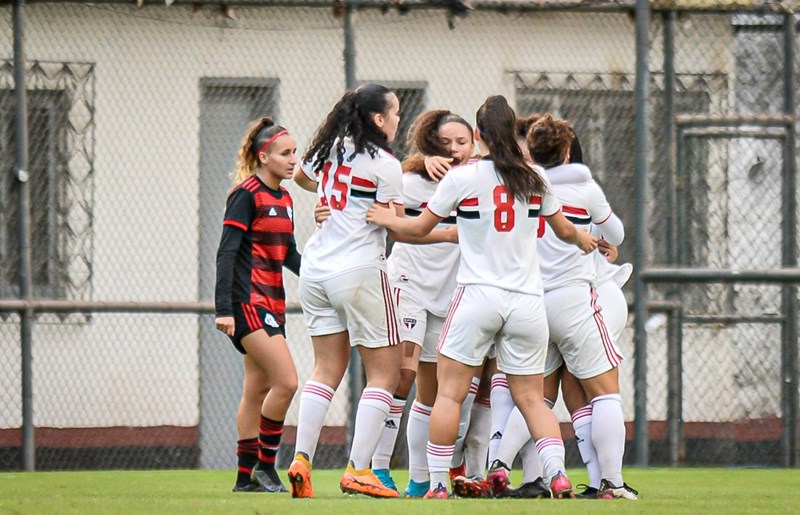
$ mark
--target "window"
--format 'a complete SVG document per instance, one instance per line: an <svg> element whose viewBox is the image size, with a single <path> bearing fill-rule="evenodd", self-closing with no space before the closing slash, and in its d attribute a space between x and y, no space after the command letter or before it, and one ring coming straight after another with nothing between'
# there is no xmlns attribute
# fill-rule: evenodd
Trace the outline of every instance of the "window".
<svg viewBox="0 0 800 515"><path fill-rule="evenodd" d="M583 75L538 73L517 75L517 112L520 116L549 112L572 123L580 141L586 163L591 168L593 175L601 184L612 207L628 228L634 227L635 125L635 102L633 90L633 76L618 74L589 74ZM649 231L652 236L651 264L664 264L669 260L665 235L671 215L671 207L662 202L650 202ZM695 86L678 88L679 92L676 96L676 110L680 113L708 113L711 93ZM662 152L652 152L649 190L652 197L659 198L668 186L669 175ZM650 118L652 149L662 149L665 141L664 124L660 122L664 115L663 101L658 90L652 94ZM708 238L702 238L704 218L694 218L692 222L693 231L678 229L679 233L697 236L688 242L689 264L699 266ZM630 229L620 250L620 261L632 261L636 234ZM691 170L706 170L704 164L708 159L707 152L693 153L687 166ZM697 187L686 200L690 207L703 203L708 188Z"/></svg>
<svg viewBox="0 0 800 515"><path fill-rule="evenodd" d="M400 120L396 136L391 145L395 157L401 160L408 155L410 148L407 140L409 128L416 117L424 111L426 102L426 93L427 83L421 82L408 82L374 81L374 82L385 86L394 91L398 98L400 106L399 116Z"/></svg>
<svg viewBox="0 0 800 515"><path fill-rule="evenodd" d="M64 299L87 299L91 270L89 251L91 234L91 200L93 112L90 107L93 101L90 84L93 68L89 65L74 65L58 63L33 63L28 71L29 83L37 84L37 89L28 90L28 123L30 210L33 295L38 298ZM0 298L17 298L19 290L19 213L18 202L19 184L13 172L16 158L15 135L15 99L13 89L6 86L6 77L0 90L0 165L3 169L0 184ZM13 74L13 66L6 66L2 74ZM76 107L76 102L85 104Z"/></svg>

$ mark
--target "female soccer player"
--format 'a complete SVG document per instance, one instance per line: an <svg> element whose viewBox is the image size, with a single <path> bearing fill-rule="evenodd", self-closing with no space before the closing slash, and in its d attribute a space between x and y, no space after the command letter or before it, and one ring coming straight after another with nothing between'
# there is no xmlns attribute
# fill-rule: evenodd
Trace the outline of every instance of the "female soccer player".
<svg viewBox="0 0 800 515"><path fill-rule="evenodd" d="M545 370L545 396L551 406L557 397L561 364L568 366L563 387L565 401L572 416L581 455L591 470L591 455L595 456L602 474L597 497L636 499L636 492L623 482L621 473L625 434L618 380L618 366L622 359L613 337L613 333L606 323L595 286L597 276L595 259L573 251L545 230L541 235L541 267L551 339ZM574 141L574 132L568 122L545 115L533 125L527 139L527 144L534 161L544 166L564 211L574 223L585 225L592 223L603 240L618 246L624 237L622 223L612 212L600 187L593 181L567 182L559 180L559 174L575 175L570 159L570 148ZM499 454L500 462L493 463L490 475L497 491L507 477L506 460L513 459L514 450L507 452L505 442ZM516 413L516 428L523 429L519 415ZM609 305L615 305L614 299L609 295ZM508 426L515 426L513 415ZM571 381L573 374L580 384ZM516 431L508 430L509 436Z"/></svg>
<svg viewBox="0 0 800 515"><path fill-rule="evenodd" d="M403 219L392 210L377 205L370 208L367 219L400 234L417 237L426 235L455 209L459 213L458 234L461 257L458 274L458 288L451 303L439 344L438 371L438 391L431 415L427 454L432 486L425 498L447 498L446 480L456 438L460 406L467 394L476 368L481 365L496 337L498 366L507 376L512 395L528 423L551 481L550 487L555 497L572 497L572 487L564 472L564 449L556 419L544 402L542 380L548 333L537 260L536 237L539 216L544 216L557 235L588 253L596 248L596 239L579 230L564 217L557 200L549 192L547 180L527 164L515 139L515 114L503 96L490 96L478 110L476 136L489 149L489 155L476 163L462 167L446 175L425 210L415 219Z"/></svg>
<svg viewBox="0 0 800 515"><path fill-rule="evenodd" d="M295 458L288 470L293 497L312 497L311 468L321 428L335 391L347 370L351 345L357 347L365 369L367 383L358 405L349 464L340 481L341 491L377 497L398 497L397 491L383 485L370 469L370 461L392 403L392 394L398 385L401 353L397 316L385 268L385 229L364 223L367 209L376 202L386 205L392 201L398 214L402 213L402 172L400 162L390 154L389 145L397 132L399 103L395 94L381 85L369 84L344 94L318 130L293 179L302 187L318 193L321 203L330 207L330 218L318 226L306 246L299 286L300 300L314 350L315 368L301 395Z"/></svg>
<svg viewBox="0 0 800 515"><path fill-rule="evenodd" d="M459 255L458 246L451 243L424 245L396 243L388 260L389 278L396 296L403 352L399 386L395 392L391 414L372 460L373 471L386 486L394 486L389 471L389 463L395 443L403 408L412 385L416 381L416 397L411 408L407 431L409 458L409 482L405 492L406 497L421 497L428 491L429 481L425 448L428 437L428 421L436 393L436 346L452 294L456 288L456 274ZM409 138L415 151L403 161L403 202L406 216L419 217L438 186L428 175L425 164L426 156L432 156L446 161L448 167L455 167L468 162L474 150L472 126L461 117L447 110L430 110L419 115L412 125ZM455 216L449 216L441 221L440 227L452 227L455 223Z"/></svg>
<svg viewBox="0 0 800 515"><path fill-rule="evenodd" d="M235 348L244 356L244 384L237 417L238 437L238 477L233 492L286 492L275 470L275 460L283 430L284 418L297 387L297 374L285 340L285 299L282 270L284 266L298 275L302 258L297 250L293 233L292 200L287 190L280 185L282 180L291 178L296 164L296 142L287 130L266 117L256 121L250 126L241 143L234 173L234 187L228 195L221 239L217 255L217 271L215 297L216 328L229 336Z"/></svg>

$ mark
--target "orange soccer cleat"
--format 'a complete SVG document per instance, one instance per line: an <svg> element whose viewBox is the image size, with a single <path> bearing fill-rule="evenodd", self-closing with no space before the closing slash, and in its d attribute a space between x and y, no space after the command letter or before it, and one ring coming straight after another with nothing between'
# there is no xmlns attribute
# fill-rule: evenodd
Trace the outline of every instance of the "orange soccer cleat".
<svg viewBox="0 0 800 515"><path fill-rule="evenodd" d="M343 493L354 494L360 494L378 498L395 498L399 497L399 493L395 490L384 486L381 482L369 468L361 470L355 469L351 462L348 466L340 481L340 488Z"/></svg>
<svg viewBox="0 0 800 515"><path fill-rule="evenodd" d="M288 469L288 475L290 483L290 491L293 498L313 498L314 496L311 480L311 470L312 466L307 457L302 453L298 453Z"/></svg>

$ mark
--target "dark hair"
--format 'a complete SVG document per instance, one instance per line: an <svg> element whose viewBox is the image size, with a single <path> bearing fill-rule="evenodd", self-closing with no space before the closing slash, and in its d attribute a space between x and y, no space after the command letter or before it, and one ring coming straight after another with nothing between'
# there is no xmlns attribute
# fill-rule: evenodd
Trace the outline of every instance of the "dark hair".
<svg viewBox="0 0 800 515"><path fill-rule="evenodd" d="M282 126L278 125L269 117L262 117L251 123L241 141L237 155L235 168L231 175L234 184L238 184L246 179L255 172L259 164L258 157L258 153L269 140L278 133L287 130Z"/></svg>
<svg viewBox="0 0 800 515"><path fill-rule="evenodd" d="M472 126L462 117L447 110L430 110L420 114L412 123L408 133L408 139L413 153L406 157L403 162L403 171L417 173L427 178L428 176L425 170L424 161L424 156L437 156L450 157L450 153L439 136L438 131L443 125L453 122L462 124L467 128L472 140Z"/></svg>
<svg viewBox="0 0 800 515"><path fill-rule="evenodd" d="M366 84L353 91L346 92L336 104L318 129L310 146L303 157L303 161L312 161L312 169L316 172L320 171L335 145L337 158L341 161L344 155L344 137L352 137L356 155L366 151L371 157L375 157L379 148L391 153L386 135L376 126L372 118L375 113L387 114L390 105L389 96L393 92L382 85L374 84Z"/></svg>
<svg viewBox="0 0 800 515"><path fill-rule="evenodd" d="M570 163L577 163L582 164L584 163L581 145L577 136L573 128L573 138L570 147Z"/></svg>
<svg viewBox="0 0 800 515"><path fill-rule="evenodd" d="M520 201L527 202L532 195L545 193L546 188L544 179L527 164L515 137L516 131L516 114L502 95L495 95L487 98L476 114L476 124L481 138L486 144L490 152L490 156L508 192Z"/></svg>
<svg viewBox="0 0 800 515"><path fill-rule="evenodd" d="M563 164L568 153L575 135L571 125L568 121L554 118L548 113L540 118L531 128L526 139L526 144L535 163L547 169Z"/></svg>
<svg viewBox="0 0 800 515"><path fill-rule="evenodd" d="M528 133L530 128L541 116L539 113L534 113L525 118L516 118L516 135L517 139L524 141Z"/></svg>

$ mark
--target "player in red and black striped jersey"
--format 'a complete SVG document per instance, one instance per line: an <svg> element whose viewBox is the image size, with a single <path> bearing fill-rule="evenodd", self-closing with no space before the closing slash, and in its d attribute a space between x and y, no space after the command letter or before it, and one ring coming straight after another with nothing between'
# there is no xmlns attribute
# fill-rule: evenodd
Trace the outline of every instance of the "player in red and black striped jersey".
<svg viewBox="0 0 800 515"><path fill-rule="evenodd" d="M234 492L287 492L275 470L275 458L280 445L285 415L297 388L297 373L285 340L285 295L283 283L283 266L299 275L301 257L297 250L293 230L292 200L287 190L280 185L281 181L291 177L297 164L295 140L286 129L263 117L251 125L241 144L234 174L234 188L229 192L223 224L223 231L217 255L217 275L215 295L216 327L229 336L244 360L244 388L237 416L238 440L238 473Z"/></svg>

